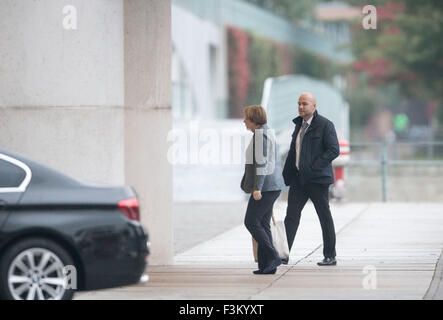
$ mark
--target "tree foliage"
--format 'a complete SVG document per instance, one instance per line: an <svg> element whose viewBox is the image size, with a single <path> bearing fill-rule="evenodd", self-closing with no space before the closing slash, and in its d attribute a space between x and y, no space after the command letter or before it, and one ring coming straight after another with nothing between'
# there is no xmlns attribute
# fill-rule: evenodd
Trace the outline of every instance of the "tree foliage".
<svg viewBox="0 0 443 320"><path fill-rule="evenodd" d="M415 97L431 102L437 101L439 105L438 115L443 123L443 24L443 2L439 0L427 0L423 1L407 0L399 1L377 0L375 4L377 9L377 18L378 22L376 30L366 30L361 27L361 22L356 23L353 28L352 48L356 58L354 66L356 70L365 72L369 75L371 84L382 86L394 82L399 83L402 91L406 96ZM353 4L365 5L367 1L348 0Z"/></svg>

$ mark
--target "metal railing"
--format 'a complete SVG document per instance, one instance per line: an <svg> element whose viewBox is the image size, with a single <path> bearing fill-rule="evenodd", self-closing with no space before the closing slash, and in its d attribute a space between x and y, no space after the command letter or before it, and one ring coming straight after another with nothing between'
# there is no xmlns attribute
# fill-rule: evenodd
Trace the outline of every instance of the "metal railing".
<svg viewBox="0 0 443 320"><path fill-rule="evenodd" d="M443 166L443 142L437 141L429 141L425 142L396 142L392 143L384 142L380 142L376 143L372 142L366 143L367 142L350 143L351 155L349 166L379 166L381 169L382 202L386 202L388 193L387 187L388 175L388 166L400 166L404 165L415 166ZM416 150L424 147L425 152ZM399 148L403 148L403 152L399 152ZM368 155L372 155L371 159L367 159Z"/></svg>

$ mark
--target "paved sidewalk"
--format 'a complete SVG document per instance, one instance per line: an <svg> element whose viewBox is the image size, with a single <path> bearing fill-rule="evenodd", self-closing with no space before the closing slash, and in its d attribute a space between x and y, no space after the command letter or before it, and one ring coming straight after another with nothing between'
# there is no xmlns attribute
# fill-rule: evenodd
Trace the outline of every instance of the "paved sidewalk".
<svg viewBox="0 0 443 320"><path fill-rule="evenodd" d="M173 224L174 246L174 255L182 253L231 229L243 223L244 215L247 205L247 200L233 202L182 202L173 204Z"/></svg>
<svg viewBox="0 0 443 320"><path fill-rule="evenodd" d="M252 257L251 237L242 224L175 257L175 266L151 266L146 270L151 280L144 284L120 288L78 294L75 299L282 299L416 299L431 298L429 292L440 287L430 283L441 278L441 273L434 272L443 247L443 204L413 203L331 204L337 235L337 251L338 265L334 267L319 267L315 263L322 259L322 243L320 226L313 205L308 203L302 214L299 230L291 254L289 265L279 267L276 275L255 275L251 273L256 267ZM286 203L277 203L275 210L277 218L283 219ZM435 293L433 299L440 299Z"/></svg>

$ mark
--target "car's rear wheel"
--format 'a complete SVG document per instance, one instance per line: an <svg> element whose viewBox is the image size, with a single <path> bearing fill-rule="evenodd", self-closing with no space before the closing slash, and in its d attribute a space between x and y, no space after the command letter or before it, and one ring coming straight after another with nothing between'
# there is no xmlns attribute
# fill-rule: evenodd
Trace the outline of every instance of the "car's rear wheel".
<svg viewBox="0 0 443 320"><path fill-rule="evenodd" d="M62 247L51 240L40 238L29 238L14 244L9 248L1 258L0 265L0 295L2 299L19 300L71 300L74 294L73 284L70 280L76 280L75 277L69 279L65 276L70 274L67 266L74 266L73 260L68 252Z"/></svg>

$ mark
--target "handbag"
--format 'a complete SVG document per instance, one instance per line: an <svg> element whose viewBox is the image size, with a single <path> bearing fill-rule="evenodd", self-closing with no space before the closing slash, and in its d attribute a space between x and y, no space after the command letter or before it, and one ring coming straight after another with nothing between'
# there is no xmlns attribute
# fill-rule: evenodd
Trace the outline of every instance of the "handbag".
<svg viewBox="0 0 443 320"><path fill-rule="evenodd" d="M289 259L289 249L284 222L285 221L276 221L273 213L272 218L271 230L273 245L279 254L281 259ZM253 253L255 263L258 262L258 244L256 240L252 236Z"/></svg>
<svg viewBox="0 0 443 320"><path fill-rule="evenodd" d="M271 231L272 235L274 248L277 250L281 259L288 259L289 257L289 249L286 232L284 221L276 221L273 213L272 218Z"/></svg>

